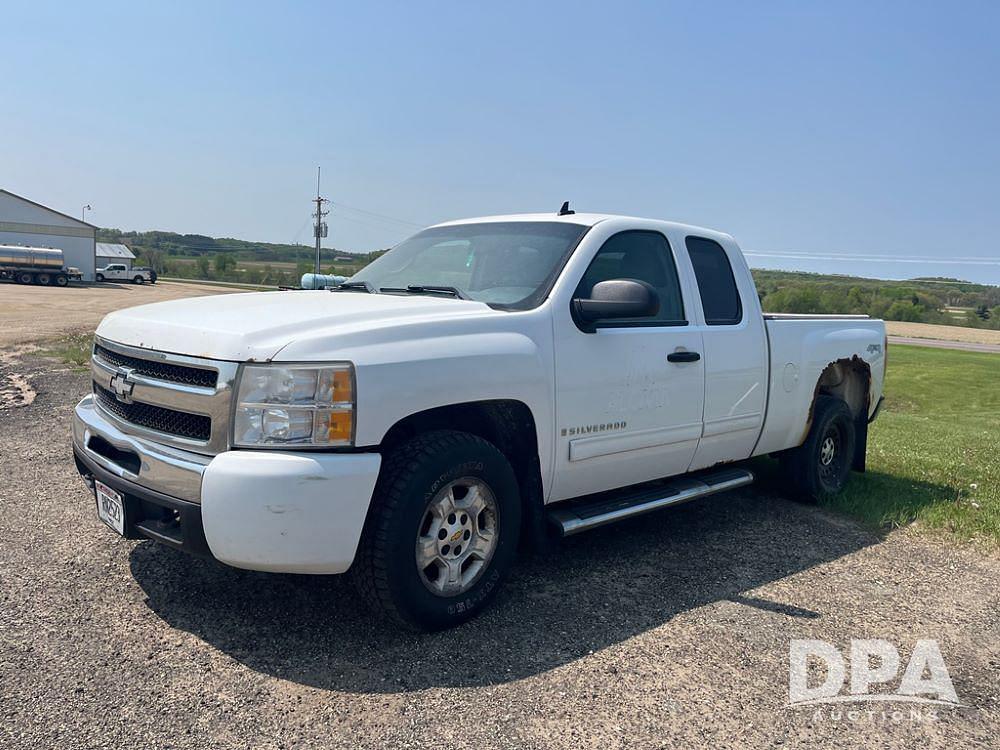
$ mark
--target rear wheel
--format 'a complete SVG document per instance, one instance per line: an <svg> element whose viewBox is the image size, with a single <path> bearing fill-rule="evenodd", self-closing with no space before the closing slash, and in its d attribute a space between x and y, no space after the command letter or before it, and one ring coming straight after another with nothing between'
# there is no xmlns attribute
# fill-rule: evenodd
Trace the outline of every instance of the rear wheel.
<svg viewBox="0 0 1000 750"><path fill-rule="evenodd" d="M35 278L35 283L42 285L49 285L52 279L51 275L47 273L38 273Z"/></svg>
<svg viewBox="0 0 1000 750"><path fill-rule="evenodd" d="M64 274L58 274L55 278L55 285L61 287L67 286L68 282L68 277Z"/></svg>
<svg viewBox="0 0 1000 750"><path fill-rule="evenodd" d="M33 274L26 272L20 272L15 276L18 283L27 285L33 283Z"/></svg>
<svg viewBox="0 0 1000 750"><path fill-rule="evenodd" d="M136 275L133 279L133 283L136 284L140 284L140 285L144 282L144 278L140 275Z"/></svg>
<svg viewBox="0 0 1000 750"><path fill-rule="evenodd" d="M454 431L436 431L419 436L392 451L385 459L352 572L354 581L365 600L405 626L425 630L437 630L460 624L482 611L495 596L510 570L517 547L521 518L521 506L516 478L508 461L491 443L471 434Z"/></svg>
<svg viewBox="0 0 1000 750"><path fill-rule="evenodd" d="M849 478L856 440L854 421L849 407L842 399L821 394L817 399L814 407L812 427L806 440L802 446L786 452L781 458L781 462L796 494L801 499L814 502L825 496L839 493L846 485Z"/></svg>

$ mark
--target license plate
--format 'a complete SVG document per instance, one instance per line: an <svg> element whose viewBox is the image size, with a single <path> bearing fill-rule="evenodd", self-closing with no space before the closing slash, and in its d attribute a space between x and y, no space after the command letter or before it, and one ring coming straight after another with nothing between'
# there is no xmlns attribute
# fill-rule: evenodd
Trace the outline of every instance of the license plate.
<svg viewBox="0 0 1000 750"><path fill-rule="evenodd" d="M95 491L98 515L103 522L120 534L124 535L125 525L125 509L122 495L110 487L99 481L95 481Z"/></svg>

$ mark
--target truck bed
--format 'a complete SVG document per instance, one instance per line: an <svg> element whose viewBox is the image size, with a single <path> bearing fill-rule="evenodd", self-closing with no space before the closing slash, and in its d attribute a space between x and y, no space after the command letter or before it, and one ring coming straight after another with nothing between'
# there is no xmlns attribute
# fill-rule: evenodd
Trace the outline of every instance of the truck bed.
<svg viewBox="0 0 1000 750"><path fill-rule="evenodd" d="M769 351L770 368L766 419L754 455L779 451L799 445L804 440L811 422L809 412L820 375L831 363L858 360L870 371L871 379L867 409L869 415L873 412L882 393L884 370L885 323L865 315L765 314L764 318Z"/></svg>

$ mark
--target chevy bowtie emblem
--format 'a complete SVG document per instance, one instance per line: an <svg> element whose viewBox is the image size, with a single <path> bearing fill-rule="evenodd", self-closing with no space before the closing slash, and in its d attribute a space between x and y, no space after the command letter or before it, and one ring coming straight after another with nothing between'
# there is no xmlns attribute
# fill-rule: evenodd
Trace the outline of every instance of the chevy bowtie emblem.
<svg viewBox="0 0 1000 750"><path fill-rule="evenodd" d="M131 403L134 384L131 379L133 371L131 368L119 367L116 373L111 379L109 384L110 388L114 393L117 400L122 403Z"/></svg>

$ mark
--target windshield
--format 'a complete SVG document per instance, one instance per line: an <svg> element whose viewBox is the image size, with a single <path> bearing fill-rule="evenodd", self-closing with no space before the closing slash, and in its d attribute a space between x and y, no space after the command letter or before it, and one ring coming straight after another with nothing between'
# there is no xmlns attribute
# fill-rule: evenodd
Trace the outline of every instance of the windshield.
<svg viewBox="0 0 1000 750"><path fill-rule="evenodd" d="M564 222L494 222L490 223L466 224L427 229L402 242L353 276L351 282L367 282L375 290L390 289L397 292L421 293L420 287L451 287L461 296L503 308L526 309L536 306L544 299L565 262L588 227Z"/></svg>

